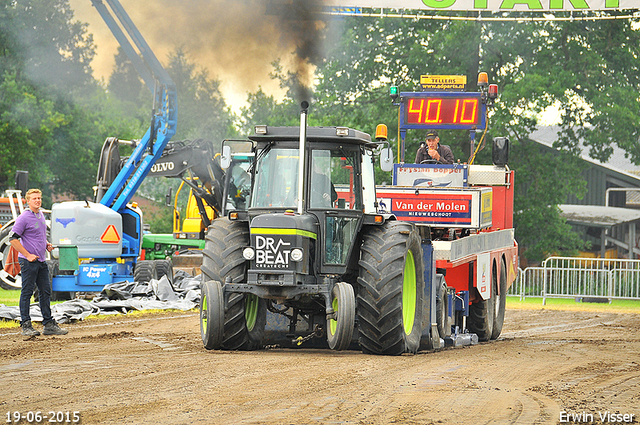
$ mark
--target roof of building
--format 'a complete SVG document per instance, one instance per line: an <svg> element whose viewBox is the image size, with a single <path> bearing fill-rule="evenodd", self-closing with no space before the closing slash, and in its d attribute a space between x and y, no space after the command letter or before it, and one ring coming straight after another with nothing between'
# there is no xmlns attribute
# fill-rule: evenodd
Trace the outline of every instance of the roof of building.
<svg viewBox="0 0 640 425"><path fill-rule="evenodd" d="M564 204L559 206L562 212L562 216L566 219L568 223L592 227L604 227L608 228L622 224L636 221L640 221L640 211L635 209L587 205L572 205Z"/></svg>
<svg viewBox="0 0 640 425"><path fill-rule="evenodd" d="M604 163L592 158L588 154L588 148L581 143L580 146L582 151L581 156L583 160L620 172L631 174L640 179L640 165L633 164L625 155L625 151L617 146L613 145L613 153L608 162ZM551 147L558 138L558 133L561 129L560 126L540 126L537 130L530 134L529 138L537 142L545 145Z"/></svg>
<svg viewBox="0 0 640 425"><path fill-rule="evenodd" d="M614 173L618 173L638 181L638 186L640 186L640 165L633 164L625 155L625 151L615 145L612 146L613 153L608 162L604 163L590 157L588 153L589 148L585 146L581 142L581 158L585 161L608 170ZM551 148L553 144L558 138L558 133L562 127L559 126L542 126L528 136L531 140ZM627 195L627 204L640 205L640 192L629 192Z"/></svg>

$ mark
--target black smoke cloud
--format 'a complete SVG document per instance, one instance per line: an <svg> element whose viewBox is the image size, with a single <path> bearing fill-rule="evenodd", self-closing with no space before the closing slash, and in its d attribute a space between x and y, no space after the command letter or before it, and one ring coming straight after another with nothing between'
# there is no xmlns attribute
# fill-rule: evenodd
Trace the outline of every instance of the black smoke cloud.
<svg viewBox="0 0 640 425"><path fill-rule="evenodd" d="M232 87L237 92L255 91L260 86L274 86L269 76L273 71L273 61L280 60L284 70L295 75L297 82L294 92L296 100L309 100L309 88L313 81L313 69L322 59L324 52L323 40L330 24L325 15L317 13L322 6L322 0L155 0L151 2L142 2L138 0L120 0L122 5L163 64L168 54L179 48L187 52L190 59L222 82L222 87ZM88 0L69 0L79 20L90 20L89 32L99 31L102 35L103 47L108 45L109 55L114 56L117 44ZM101 71L106 78L111 73L110 69ZM96 43L100 50L100 38L96 33Z"/></svg>

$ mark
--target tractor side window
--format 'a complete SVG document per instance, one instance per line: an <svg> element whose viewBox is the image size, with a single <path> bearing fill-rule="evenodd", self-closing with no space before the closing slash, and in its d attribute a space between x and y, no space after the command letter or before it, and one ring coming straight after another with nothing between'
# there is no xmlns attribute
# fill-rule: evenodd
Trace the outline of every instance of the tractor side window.
<svg viewBox="0 0 640 425"><path fill-rule="evenodd" d="M331 152L328 150L313 150L312 155L310 193L310 208L332 208L334 203L337 199L337 194L334 185L331 180Z"/></svg>
<svg viewBox="0 0 640 425"><path fill-rule="evenodd" d="M252 163L248 161L233 161L231 168L231 178L228 196L227 210L246 210L246 203L251 192L251 177L247 170Z"/></svg>
<svg viewBox="0 0 640 425"><path fill-rule="evenodd" d="M297 178L299 154L297 149L274 149L269 150L264 156L259 157L256 167L254 188L251 199L251 207L256 208L295 208L297 204Z"/></svg>
<svg viewBox="0 0 640 425"><path fill-rule="evenodd" d="M311 155L312 167L310 193L311 191L310 208L317 208L358 209L361 202L361 196L359 192L354 190L355 173L354 166L357 152L340 149L333 150L313 150Z"/></svg>

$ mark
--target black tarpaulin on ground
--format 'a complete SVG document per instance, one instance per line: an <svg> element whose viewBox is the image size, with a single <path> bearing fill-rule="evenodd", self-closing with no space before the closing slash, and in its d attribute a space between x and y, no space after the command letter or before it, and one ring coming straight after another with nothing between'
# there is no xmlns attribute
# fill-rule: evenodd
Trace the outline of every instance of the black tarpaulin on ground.
<svg viewBox="0 0 640 425"><path fill-rule="evenodd" d="M53 318L59 323L65 323L75 320L82 320L93 314L125 314L130 310L166 309L189 310L199 305L201 276L193 277L179 269L175 274L173 285L165 276L159 280L154 279L147 283L132 282L126 281L106 285L102 291L90 301L82 299L75 299L51 306ZM20 321L19 306L7 306L0 304L0 318ZM30 306L30 314L33 322L42 322L42 316L39 306L36 302Z"/></svg>

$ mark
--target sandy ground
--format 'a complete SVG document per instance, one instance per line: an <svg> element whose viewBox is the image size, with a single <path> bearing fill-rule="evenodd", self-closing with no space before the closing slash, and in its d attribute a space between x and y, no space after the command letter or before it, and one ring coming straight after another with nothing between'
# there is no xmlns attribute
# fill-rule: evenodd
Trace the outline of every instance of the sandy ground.
<svg viewBox="0 0 640 425"><path fill-rule="evenodd" d="M15 328L0 331L0 423L12 423L15 413L41 412L48 417L31 423L50 423L55 411L54 422L72 420L75 411L83 424L469 424L615 423L629 419L638 424L640 413L640 314L627 314L509 309L501 339L476 346L392 357L369 356L356 351L336 352L312 349L271 349L252 352L206 351L200 339L198 317L196 312L114 317L65 325L71 332L65 336L41 336L26 341Z"/></svg>

